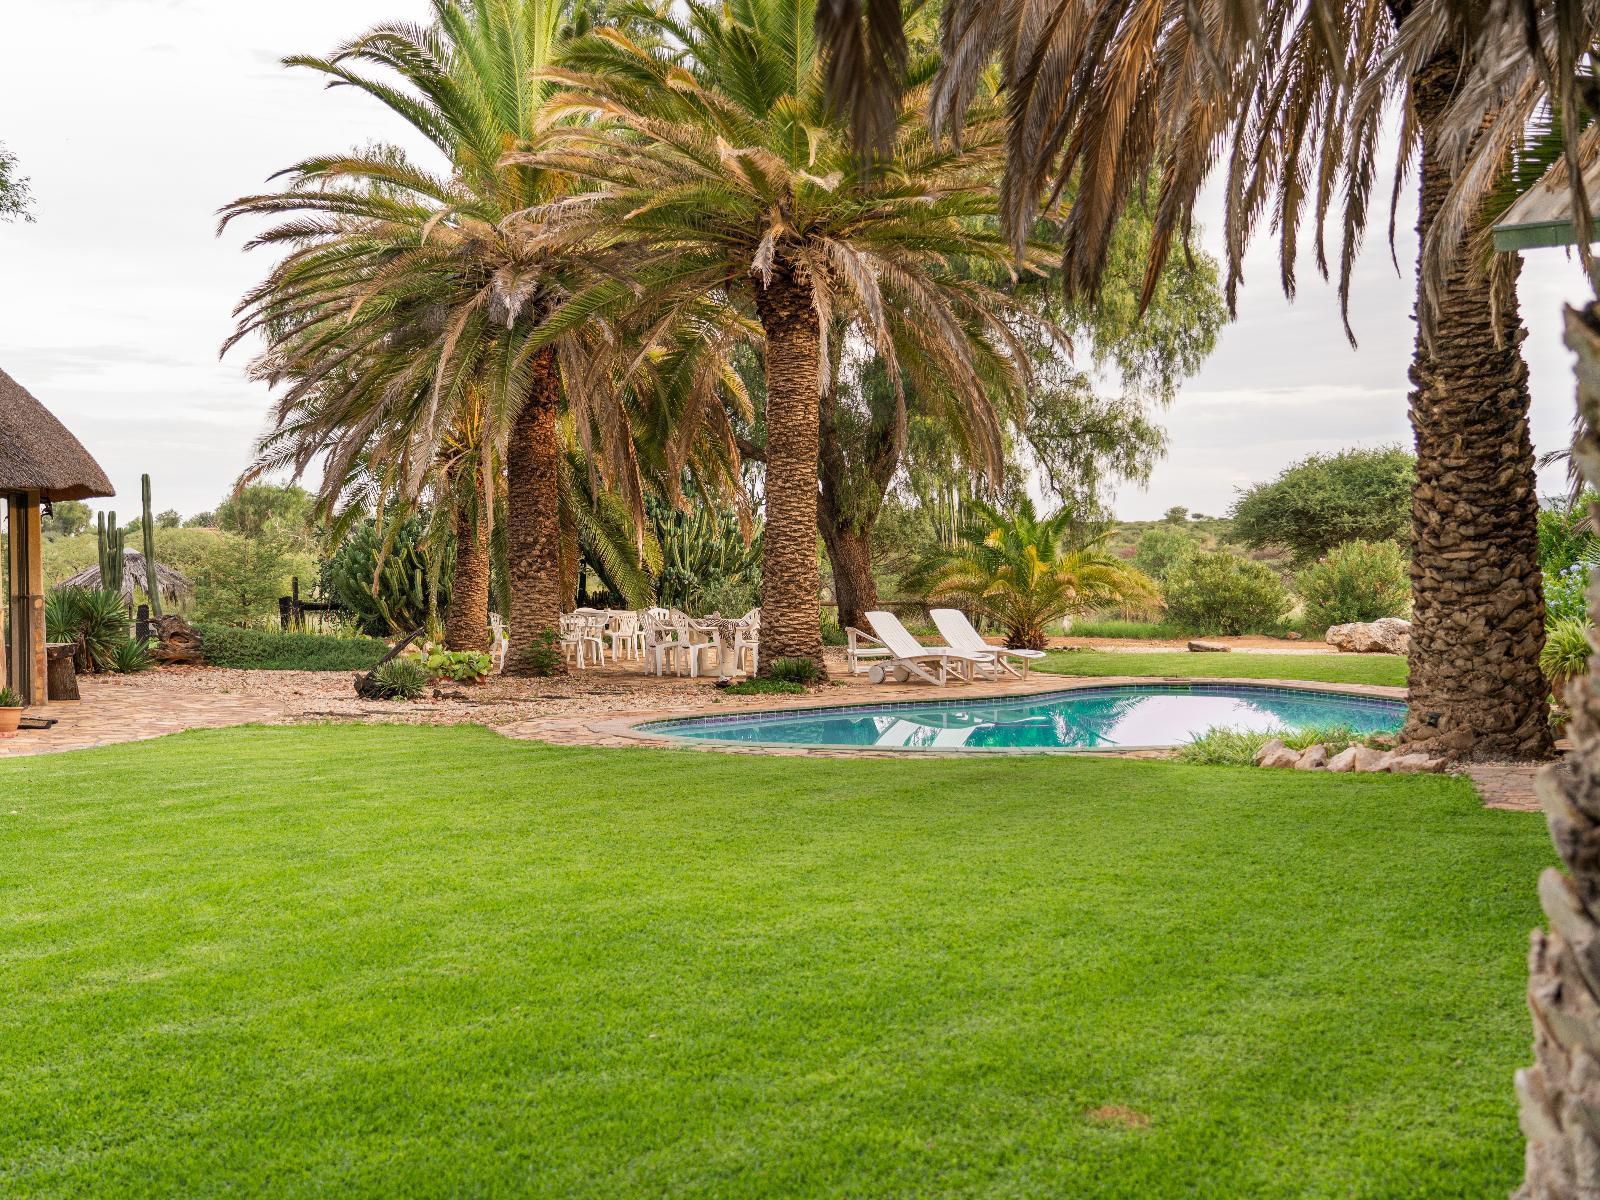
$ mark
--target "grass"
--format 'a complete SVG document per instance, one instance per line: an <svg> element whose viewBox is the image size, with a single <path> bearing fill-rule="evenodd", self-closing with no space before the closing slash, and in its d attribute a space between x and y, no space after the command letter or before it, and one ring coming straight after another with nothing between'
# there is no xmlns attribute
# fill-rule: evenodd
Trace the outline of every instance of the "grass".
<svg viewBox="0 0 1600 1200"><path fill-rule="evenodd" d="M1126 676L1267 679L1394 686L1405 686L1407 669L1405 657L1386 655L1288 654L1254 653L1197 653L1185 651L1132 652L1060 651L1052 653L1034 669L1057 674L1086 677Z"/></svg>
<svg viewBox="0 0 1600 1200"><path fill-rule="evenodd" d="M1112 618L1082 618L1073 620L1068 635L1075 637L1102 638L1120 638L1154 640L1170 640L1193 636L1187 631L1168 623L1145 622Z"/></svg>
<svg viewBox="0 0 1600 1200"><path fill-rule="evenodd" d="M203 639L203 653L208 664L219 667L268 670L343 671L371 670L389 649L383 641L368 637L342 637L305 633L286 633L208 623L197 627Z"/></svg>
<svg viewBox="0 0 1600 1200"><path fill-rule="evenodd" d="M1476 1197L1508 1194L1522 1174L1510 1074L1529 1059L1524 960L1537 872L1554 860L1539 817L1484 810L1464 781L1445 777L1324 777L1119 760L841 761L662 751L557 749L509 741L476 727L318 726L195 733L129 746L0 764L0 1191L8 1196L1086 1197Z"/></svg>
<svg viewBox="0 0 1600 1200"><path fill-rule="evenodd" d="M807 688L800 683L761 677L751 677L732 684L724 690L724 694L738 696L771 695L788 695L805 694Z"/></svg>

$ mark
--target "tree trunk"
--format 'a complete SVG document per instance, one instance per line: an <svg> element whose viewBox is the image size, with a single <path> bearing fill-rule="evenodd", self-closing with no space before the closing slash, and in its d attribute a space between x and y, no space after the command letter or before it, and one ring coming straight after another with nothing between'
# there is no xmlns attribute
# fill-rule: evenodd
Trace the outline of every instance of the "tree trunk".
<svg viewBox="0 0 1600 1200"><path fill-rule="evenodd" d="M1590 657L1590 675L1569 682L1565 695L1573 715L1567 731L1575 749L1566 764L1545 766L1535 782L1555 846L1570 874L1551 867L1540 876L1538 892L1551 930L1532 933L1528 998L1534 1026L1534 1064L1516 1074L1521 1126L1527 1139L1525 1180L1518 1200L1580 1200L1600 1193L1600 919L1600 696L1594 680L1600 679L1599 655ZM1567 310L1566 341L1577 354L1578 406L1582 424L1573 452L1590 485L1600 485L1600 304L1591 304L1586 311ZM1600 593L1592 582L1587 596L1591 620L1600 615Z"/></svg>
<svg viewBox="0 0 1600 1200"><path fill-rule="evenodd" d="M831 387L820 400L819 477L819 524L833 573L838 619L841 629L854 627L870 633L864 613L880 606L872 565L871 539L885 496L899 465L900 456L891 422L873 421L862 437L851 437L859 462L853 465L837 425L837 396Z"/></svg>
<svg viewBox="0 0 1600 1200"><path fill-rule="evenodd" d="M456 549L455 568L445 623L446 646L453 651L488 651L490 644L488 625L490 574L489 529L481 500L483 487L477 486L465 502L458 500L455 516ZM474 473L480 485L482 481L482 463Z"/></svg>
<svg viewBox="0 0 1600 1200"><path fill-rule="evenodd" d="M760 657L763 675L779 658L809 658L825 671L821 644L817 536L819 413L819 324L808 282L797 276L794 264L781 259L774 265L770 285L756 281L754 291L766 342L767 430L766 512L763 539Z"/></svg>
<svg viewBox="0 0 1600 1200"><path fill-rule="evenodd" d="M554 350L544 350L534 359L528 396L512 431L507 452L507 501L506 528L510 593L508 674L528 674L520 659L544 631L558 631L561 608L561 588L559 508L559 442L557 421L562 390Z"/></svg>
<svg viewBox="0 0 1600 1200"><path fill-rule="evenodd" d="M1497 311L1487 282L1471 274L1470 257L1462 247L1439 301L1437 332L1430 346L1419 332L1411 373L1410 415L1416 438L1417 480L1413 501L1412 618L1409 657L1409 713L1400 740L1410 749L1462 759L1540 758L1551 754L1546 685L1537 662L1543 643L1545 613L1537 551L1537 495L1534 457L1528 427L1529 392L1520 344L1525 335L1514 299ZM1412 82L1422 145L1419 233L1424 239L1452 181L1438 151L1440 124L1458 75L1459 61L1453 52L1436 55Z"/></svg>

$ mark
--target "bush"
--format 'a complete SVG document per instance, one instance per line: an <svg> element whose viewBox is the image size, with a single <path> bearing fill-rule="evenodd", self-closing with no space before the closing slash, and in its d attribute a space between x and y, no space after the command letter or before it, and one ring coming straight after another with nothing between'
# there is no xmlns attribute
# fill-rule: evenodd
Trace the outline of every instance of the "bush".
<svg viewBox="0 0 1600 1200"><path fill-rule="evenodd" d="M1165 578L1170 569L1183 558L1197 551L1199 543L1191 532L1180 526L1164 524L1150 527L1139 538L1132 559L1133 566L1159 581Z"/></svg>
<svg viewBox="0 0 1600 1200"><path fill-rule="evenodd" d="M371 635L406 634L425 625L433 612L447 607L454 570L453 546L439 556L429 553L427 524L422 516L412 515L397 523L392 520L381 530L372 518L353 530L334 554L329 570L331 590L341 604L358 619L364 632ZM375 572L377 579L377 594L373 590Z"/></svg>
<svg viewBox="0 0 1600 1200"><path fill-rule="evenodd" d="M1290 598L1276 574L1268 567L1225 551L1188 556L1170 571L1162 589L1171 622L1194 633L1234 635L1271 629L1281 622L1291 606Z"/></svg>
<svg viewBox="0 0 1600 1200"><path fill-rule="evenodd" d="M442 646L427 644L420 651L420 660L433 678L446 678L459 682L480 680L493 670L493 659L489 653L477 651L451 651Z"/></svg>
<svg viewBox="0 0 1600 1200"><path fill-rule="evenodd" d="M805 694L806 690L801 684L774 679L760 678L751 678L732 685L723 690L725 694L738 696L761 695Z"/></svg>
<svg viewBox="0 0 1600 1200"><path fill-rule="evenodd" d="M768 676L775 681L808 686L818 683L821 677L821 669L813 659L802 657L783 657L774 660L770 665Z"/></svg>
<svg viewBox="0 0 1600 1200"><path fill-rule="evenodd" d="M50 593L45 602L46 637L52 642L76 644L74 658L78 670L87 673L103 671L110 666L117 647L128 638L128 613L120 592L78 587L61 587Z"/></svg>
<svg viewBox="0 0 1600 1200"><path fill-rule="evenodd" d="M1542 569L1549 574L1559 574L1576 564L1594 562L1600 558L1600 537L1589 526L1590 507L1600 500L1600 494L1589 488L1576 505L1564 499L1546 505L1539 510L1537 528L1539 558Z"/></svg>
<svg viewBox="0 0 1600 1200"><path fill-rule="evenodd" d="M1313 566L1300 573L1296 583L1305 603L1307 623L1322 628L1337 624L1374 621L1380 618L1404 616L1409 609L1410 591L1407 561L1399 546L1392 542L1351 541L1336 547Z"/></svg>
<svg viewBox="0 0 1600 1200"><path fill-rule="evenodd" d="M202 651L206 661L213 666L243 669L329 671L370 671L388 651L383 641L364 637L332 637L308 633L287 633L204 623L195 625L202 638Z"/></svg>
<svg viewBox="0 0 1600 1200"><path fill-rule="evenodd" d="M145 642L135 638L126 638L113 648L109 663L110 669L120 674L140 673L151 668L154 664L149 648Z"/></svg>
<svg viewBox="0 0 1600 1200"><path fill-rule="evenodd" d="M1309 563L1341 543L1356 540L1378 541L1406 539L1411 525L1411 495L1415 480L1415 456L1398 446L1370 450L1352 449L1333 455L1313 455L1285 469L1276 479L1247 489L1232 507L1233 536L1254 548L1278 546L1290 550L1299 563Z"/></svg>
<svg viewBox="0 0 1600 1200"><path fill-rule="evenodd" d="M564 662L558 635L554 630L547 629L540 632L535 638L533 644L523 650L519 656L519 661L529 674L540 677L555 675L562 669Z"/></svg>
<svg viewBox="0 0 1600 1200"><path fill-rule="evenodd" d="M1561 698L1568 680L1588 674L1589 659L1593 651L1589 641L1590 626L1584 618L1558 620L1548 628L1546 642L1540 656L1540 666L1556 697Z"/></svg>
<svg viewBox="0 0 1600 1200"><path fill-rule="evenodd" d="M1575 563L1558 572L1553 573L1547 572L1544 577L1544 594L1548 620L1552 623L1568 620L1583 620L1587 613L1585 592L1588 584L1589 567L1582 563Z"/></svg>
<svg viewBox="0 0 1600 1200"><path fill-rule="evenodd" d="M1196 765L1253 766L1256 754L1267 741L1276 738L1292 749L1301 750L1317 744L1325 745L1331 755L1356 744L1366 742L1347 726L1322 729L1309 729L1290 732L1251 731L1222 727L1212 727L1177 750L1178 761Z"/></svg>
<svg viewBox="0 0 1600 1200"><path fill-rule="evenodd" d="M398 700L415 700L424 694L432 681L432 676L426 666L415 656L402 656L379 665L373 672L375 689L380 698Z"/></svg>

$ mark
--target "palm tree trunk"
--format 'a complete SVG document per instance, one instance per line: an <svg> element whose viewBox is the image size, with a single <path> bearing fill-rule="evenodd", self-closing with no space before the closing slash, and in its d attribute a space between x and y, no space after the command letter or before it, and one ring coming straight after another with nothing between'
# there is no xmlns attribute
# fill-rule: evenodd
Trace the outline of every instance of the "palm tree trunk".
<svg viewBox="0 0 1600 1200"><path fill-rule="evenodd" d="M1409 656L1409 714L1400 739L1408 748L1459 759L1539 758L1551 753L1546 684L1537 663L1543 642L1545 614L1537 552L1537 497L1534 456L1528 426L1529 394L1520 344L1525 335L1514 299L1497 307L1487 281L1474 276L1464 246L1440 296L1437 330L1431 346L1418 336L1411 372L1410 414L1416 440L1417 480L1413 501L1413 615ZM1451 184L1437 147L1442 118L1458 76L1459 60L1453 52L1436 55L1412 82L1422 145L1419 233L1425 238Z"/></svg>
<svg viewBox="0 0 1600 1200"><path fill-rule="evenodd" d="M475 485L472 498L457 503L455 518L456 549L455 568L445 623L446 646L452 651L487 651L489 647L488 619L490 580L489 529L481 501L482 487ZM473 473L481 486L483 468L480 462Z"/></svg>
<svg viewBox="0 0 1600 1200"><path fill-rule="evenodd" d="M1528 998L1534 1026L1534 1065L1518 1072L1516 1079L1521 1125L1527 1138L1525 1180L1516 1200L1576 1200L1594 1195L1600 1173L1600 993L1600 757L1600 655L1590 658L1590 676L1569 681L1565 695L1573 716L1567 730L1574 749L1565 764L1545 766L1535 782L1554 843L1570 874L1551 867L1540 877L1538 892L1551 930L1532 933ZM1567 310L1566 343L1577 353L1578 405L1582 426L1573 451L1590 485L1600 485L1600 303L1583 311ZM1591 585L1588 601L1591 620L1600 615L1600 599Z"/></svg>
<svg viewBox="0 0 1600 1200"><path fill-rule="evenodd" d="M778 658L810 658L825 672L821 641L817 541L820 330L810 288L788 261L780 260L774 267L770 284L755 283L756 305L766 338L767 430L766 508L762 562L761 669L764 674Z"/></svg>
<svg viewBox="0 0 1600 1200"><path fill-rule="evenodd" d="M544 631L558 631L561 606L558 415L561 396L559 371L554 350L544 350L534 359L528 396L513 428L507 451L507 503L506 526L510 591L508 674L528 673L520 658Z"/></svg>

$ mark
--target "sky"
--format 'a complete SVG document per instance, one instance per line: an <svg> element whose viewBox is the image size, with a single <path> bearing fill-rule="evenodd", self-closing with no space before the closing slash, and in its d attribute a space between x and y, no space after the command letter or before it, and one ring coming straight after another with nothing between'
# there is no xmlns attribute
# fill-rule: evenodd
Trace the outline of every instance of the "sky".
<svg viewBox="0 0 1600 1200"><path fill-rule="evenodd" d="M401 136L390 115L350 89L325 90L312 74L279 66L286 53L323 53L379 21L424 17L425 0L277 0L269 6L202 0L0 0L12 53L0 78L0 136L32 181L36 222L0 225L0 364L71 427L106 469L120 495L105 506L134 510L142 471L152 475L155 507L189 514L214 507L247 462L271 403L265 387L246 378L247 347L218 358L236 301L271 265L266 251L244 253L244 227L216 236L215 210L235 197L265 188L269 176L308 155ZM1239 488L1270 477L1310 452L1411 441L1406 418L1407 367L1410 361L1414 210L1401 210L1397 274L1380 220L1363 254L1352 292L1357 351L1345 341L1334 291L1304 265L1297 301L1282 297L1271 242L1259 241L1250 253L1237 321L1223 330L1215 352L1165 414L1171 449L1146 488L1124 487L1113 505L1123 519L1148 519L1177 504L1207 515L1225 512ZM1574 260L1548 249L1529 256L1520 286L1533 398L1533 438L1539 452L1566 445L1573 404L1569 358L1560 340L1560 305L1583 300L1586 285ZM1221 223L1207 204L1205 245L1214 245ZM1545 487L1560 488L1559 470L1546 472Z"/></svg>

